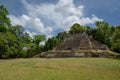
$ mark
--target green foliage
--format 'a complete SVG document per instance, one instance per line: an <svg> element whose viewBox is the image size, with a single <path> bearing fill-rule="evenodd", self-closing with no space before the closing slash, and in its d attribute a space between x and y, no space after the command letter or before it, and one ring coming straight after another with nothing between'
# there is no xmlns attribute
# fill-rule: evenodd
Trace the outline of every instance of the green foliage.
<svg viewBox="0 0 120 80"><path fill-rule="evenodd" d="M61 41L57 38L54 37L50 38L46 41L44 48L45 51L51 50L57 46L60 42Z"/></svg>
<svg viewBox="0 0 120 80"><path fill-rule="evenodd" d="M85 32L86 28L86 27L79 25L81 24L76 23L74 24L73 25L70 30L69 32L72 34L75 33L80 33Z"/></svg>
<svg viewBox="0 0 120 80"><path fill-rule="evenodd" d="M117 26L114 33L113 34L112 41L111 39L112 47L111 48L112 50L120 53L120 26Z"/></svg>
<svg viewBox="0 0 120 80"><path fill-rule="evenodd" d="M0 32L7 32L5 31L11 27L10 20L7 16L8 14L8 10L2 5L0 5Z"/></svg>
<svg viewBox="0 0 120 80"><path fill-rule="evenodd" d="M26 45L32 43L31 37L30 37L28 33L24 33L24 30L22 26L20 25L12 26L10 22L10 20L7 16L8 14L8 10L2 5L0 5L0 58L13 58L22 57L26 57L27 54L30 54L23 50L23 47L26 47Z"/></svg>
<svg viewBox="0 0 120 80"><path fill-rule="evenodd" d="M27 58L32 57L35 55L39 54L45 50L43 48L45 47L41 46L31 43L31 45L30 43L28 47L27 48L26 53L26 57L29 57Z"/></svg>
<svg viewBox="0 0 120 80"><path fill-rule="evenodd" d="M17 36L23 36L23 34L24 28L20 25L16 25L12 27L10 28L12 29L10 29L13 34Z"/></svg>
<svg viewBox="0 0 120 80"><path fill-rule="evenodd" d="M99 41L103 43L108 45L109 47L110 45L110 38L109 40L110 34L110 29L111 29L108 23L103 21L98 21L97 23L96 21L97 31L95 35L95 38Z"/></svg>
<svg viewBox="0 0 120 80"><path fill-rule="evenodd" d="M55 37L61 41L66 37L68 36L68 34L65 30L64 32L57 33L59 34Z"/></svg>
<svg viewBox="0 0 120 80"><path fill-rule="evenodd" d="M15 48L20 46L16 46L16 37L12 34L9 32L6 33L0 33L0 58L10 58L8 57L12 54L10 53L14 54L12 53L16 54L16 52Z"/></svg>
<svg viewBox="0 0 120 80"><path fill-rule="evenodd" d="M40 42L45 40L45 35L41 35L38 34L34 35L34 42L37 46L38 44L39 46Z"/></svg>

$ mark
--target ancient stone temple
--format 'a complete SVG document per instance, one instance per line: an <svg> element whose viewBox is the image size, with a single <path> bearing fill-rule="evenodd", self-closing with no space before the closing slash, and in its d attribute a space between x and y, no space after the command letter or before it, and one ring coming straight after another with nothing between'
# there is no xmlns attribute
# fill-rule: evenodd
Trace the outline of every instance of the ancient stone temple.
<svg viewBox="0 0 120 80"><path fill-rule="evenodd" d="M81 50L94 50L92 49L99 50L107 50L108 49L106 45L102 44L99 42L95 40L91 37L86 34L87 33L81 33L83 34L77 33L79 34L75 34L68 36L70 37L65 38L64 41L61 42L60 45L57 46L55 50L76 50L74 49Z"/></svg>
<svg viewBox="0 0 120 80"><path fill-rule="evenodd" d="M90 36L89 36L85 33L78 33L70 35L63 40L55 49L50 51L41 53L41 54L34 56L37 57L57 57L55 58L59 57L57 58L62 57L113 57L117 55L117 54L110 51L109 50L107 46L97 41Z"/></svg>

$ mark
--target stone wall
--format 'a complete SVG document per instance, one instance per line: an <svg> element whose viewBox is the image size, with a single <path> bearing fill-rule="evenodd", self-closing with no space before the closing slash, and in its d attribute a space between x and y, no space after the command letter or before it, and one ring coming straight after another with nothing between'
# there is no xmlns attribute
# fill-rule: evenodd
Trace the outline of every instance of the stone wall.
<svg viewBox="0 0 120 80"><path fill-rule="evenodd" d="M71 50L73 51L52 51L46 52L38 56L39 57L53 58L59 58L72 57L113 57L117 56L117 54L113 54L107 51L99 51L91 50L87 51L83 50L85 51L81 51L73 50L75 51Z"/></svg>

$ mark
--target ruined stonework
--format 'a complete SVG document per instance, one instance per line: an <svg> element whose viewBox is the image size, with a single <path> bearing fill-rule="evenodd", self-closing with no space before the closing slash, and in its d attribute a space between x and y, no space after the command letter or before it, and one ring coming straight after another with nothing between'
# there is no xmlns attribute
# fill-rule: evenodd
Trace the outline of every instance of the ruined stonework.
<svg viewBox="0 0 120 80"><path fill-rule="evenodd" d="M85 33L80 33L82 34L78 33L80 34L75 34L71 35L63 40L60 44L60 45L57 46L55 50L72 50L76 49L83 50L94 50L92 49L101 50L108 50L108 47L106 45L102 44L99 42L95 40L90 36L89 36Z"/></svg>
<svg viewBox="0 0 120 80"><path fill-rule="evenodd" d="M113 57L119 54L115 53L114 53L110 51L109 50L107 46L97 41L90 36L89 36L85 33L76 33L78 34L74 34L70 35L63 40L56 48L53 48L55 49L47 52L44 52L38 55L34 56L35 57L47 57L51 58L49 57L53 58L56 57L54 58L65 57Z"/></svg>

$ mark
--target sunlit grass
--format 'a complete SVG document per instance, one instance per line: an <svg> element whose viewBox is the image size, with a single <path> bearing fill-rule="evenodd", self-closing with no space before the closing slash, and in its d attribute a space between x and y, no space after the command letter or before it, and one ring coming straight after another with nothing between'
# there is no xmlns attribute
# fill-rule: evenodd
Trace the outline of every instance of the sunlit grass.
<svg viewBox="0 0 120 80"><path fill-rule="evenodd" d="M40 59L41 58L34 59L36 58L33 58L29 59L22 59L4 60L0 60L0 80L120 80L120 60L115 59L101 58L54 58L48 59L44 58Z"/></svg>

